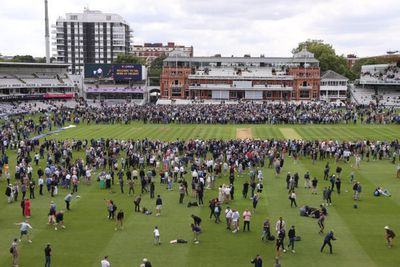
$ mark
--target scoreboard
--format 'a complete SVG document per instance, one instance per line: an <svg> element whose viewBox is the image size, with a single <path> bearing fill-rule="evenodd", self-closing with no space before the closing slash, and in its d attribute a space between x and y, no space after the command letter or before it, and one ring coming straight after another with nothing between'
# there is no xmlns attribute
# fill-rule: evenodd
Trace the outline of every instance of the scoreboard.
<svg viewBox="0 0 400 267"><path fill-rule="evenodd" d="M117 81L139 81L143 80L143 75L142 68L143 66L139 64L94 64L90 63L85 65L84 74L85 78L109 79Z"/></svg>
<svg viewBox="0 0 400 267"><path fill-rule="evenodd" d="M142 80L142 65L138 64L113 64L113 76L114 80L129 80L138 81Z"/></svg>

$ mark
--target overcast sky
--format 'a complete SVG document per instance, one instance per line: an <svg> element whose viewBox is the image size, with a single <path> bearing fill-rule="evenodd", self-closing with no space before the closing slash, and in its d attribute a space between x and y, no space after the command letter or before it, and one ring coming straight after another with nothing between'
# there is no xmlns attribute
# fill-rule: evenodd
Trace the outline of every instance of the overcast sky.
<svg viewBox="0 0 400 267"><path fill-rule="evenodd" d="M133 44L140 44L147 42L164 42L173 41L178 44L193 46L195 56L209 56L219 53L225 56L250 54L254 56L291 56L291 51L299 42L309 39L320 39L333 45L338 54L354 53L358 56L380 55L389 50L400 50L400 0L232 0L113 0L49 0L50 25L55 23L57 17L74 12L82 12L84 7L109 13L117 13L124 17L134 31ZM0 0L0 53L4 55L27 54L38 56L45 56L44 33L44 0Z"/></svg>

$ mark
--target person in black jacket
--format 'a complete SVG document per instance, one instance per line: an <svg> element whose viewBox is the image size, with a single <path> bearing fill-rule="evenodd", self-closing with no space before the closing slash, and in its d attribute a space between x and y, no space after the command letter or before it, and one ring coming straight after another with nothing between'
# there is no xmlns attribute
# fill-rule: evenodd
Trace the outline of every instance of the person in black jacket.
<svg viewBox="0 0 400 267"><path fill-rule="evenodd" d="M246 180L243 185L243 189L242 192L243 198L245 198L246 200L248 192L249 188L249 184L247 180Z"/></svg>
<svg viewBox="0 0 400 267"><path fill-rule="evenodd" d="M288 234L289 242L288 247L292 249L290 250L294 253L295 253L294 246L296 234L295 230L295 226L293 226L289 229Z"/></svg>
<svg viewBox="0 0 400 267"><path fill-rule="evenodd" d="M50 267L51 259L51 251L52 251L50 243L48 243L44 250L45 256L45 267Z"/></svg>
<svg viewBox="0 0 400 267"><path fill-rule="evenodd" d="M156 201L156 216L160 216L162 205L162 200L160 196L161 195L158 195Z"/></svg>
<svg viewBox="0 0 400 267"><path fill-rule="evenodd" d="M201 220L202 222L201 218L193 214L190 216L192 217L194 221L194 225L199 226L200 226Z"/></svg>
<svg viewBox="0 0 400 267"><path fill-rule="evenodd" d="M254 264L255 267L262 267L262 259L260 255L257 255L253 260L252 258L251 263Z"/></svg>
<svg viewBox="0 0 400 267"><path fill-rule="evenodd" d="M323 245L322 246L320 250L322 253L325 246L326 245L328 245L330 249L330 254L332 254L332 247L331 240L336 240L335 236L334 235L333 230L331 230L331 232L330 230L326 236L325 236Z"/></svg>

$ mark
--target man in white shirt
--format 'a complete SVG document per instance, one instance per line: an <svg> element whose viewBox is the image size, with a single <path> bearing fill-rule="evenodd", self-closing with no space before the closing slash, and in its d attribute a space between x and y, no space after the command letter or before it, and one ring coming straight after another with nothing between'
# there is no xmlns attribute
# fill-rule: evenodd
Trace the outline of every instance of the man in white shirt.
<svg viewBox="0 0 400 267"><path fill-rule="evenodd" d="M229 206L228 206L225 211L225 215L226 219L227 229L231 230L229 229L231 229L232 217L233 212L232 211Z"/></svg>
<svg viewBox="0 0 400 267"><path fill-rule="evenodd" d="M285 229L285 222L282 218L281 216L276 223L276 231L278 232L283 229L284 231Z"/></svg>
<svg viewBox="0 0 400 267"><path fill-rule="evenodd" d="M101 262L101 267L110 267L110 264L108 260L108 256L105 256L103 260Z"/></svg>
<svg viewBox="0 0 400 267"><path fill-rule="evenodd" d="M154 243L155 245L159 245L161 244L160 241L160 234L159 230L157 226L155 226L155 228L153 232L154 234Z"/></svg>
<svg viewBox="0 0 400 267"><path fill-rule="evenodd" d="M42 195L43 195L43 189L44 181L43 177L39 177L38 181L39 189L39 194Z"/></svg>
<svg viewBox="0 0 400 267"><path fill-rule="evenodd" d="M233 209L232 217L232 221L233 231L231 232L236 233L239 229L239 221L240 215L237 209Z"/></svg>

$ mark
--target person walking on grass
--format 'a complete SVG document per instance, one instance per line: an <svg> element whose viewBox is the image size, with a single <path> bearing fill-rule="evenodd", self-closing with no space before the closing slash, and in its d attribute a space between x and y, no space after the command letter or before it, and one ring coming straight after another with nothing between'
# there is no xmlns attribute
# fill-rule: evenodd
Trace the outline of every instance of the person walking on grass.
<svg viewBox="0 0 400 267"><path fill-rule="evenodd" d="M362 189L362 187L360 183L361 182L356 182L353 186L353 190L354 194L353 196L354 200L359 200Z"/></svg>
<svg viewBox="0 0 400 267"><path fill-rule="evenodd" d="M385 238L387 242L389 248L393 247L392 246L393 240L395 236L395 234L393 230L388 227L390 226L386 226L384 227L385 231Z"/></svg>
<svg viewBox="0 0 400 267"><path fill-rule="evenodd" d="M283 229L279 230L277 238L277 239L281 240L279 242L280 247L281 247L283 252L286 253L286 250L284 246L284 241L286 234L286 233L285 229L281 228ZM279 247L277 249L278 251L276 252L279 252Z"/></svg>
<svg viewBox="0 0 400 267"><path fill-rule="evenodd" d="M157 226L156 225L153 231L154 237L154 245L159 245L161 244L160 239L160 234L159 230Z"/></svg>
<svg viewBox="0 0 400 267"><path fill-rule="evenodd" d="M12 257L12 266L14 267L18 267L19 254L18 249L18 242L17 244L18 239L16 238L15 237L12 243L10 248L10 252Z"/></svg>
<svg viewBox="0 0 400 267"><path fill-rule="evenodd" d="M218 201L215 205L214 210L215 219L215 223L219 223L221 222L220 218L221 210L221 206L219 202Z"/></svg>
<svg viewBox="0 0 400 267"><path fill-rule="evenodd" d="M131 192L133 196L134 192L134 189L135 183L133 179L128 179L128 186L129 190L128 192L128 196L132 195L131 194ZM130 173L129 171L126 173Z"/></svg>
<svg viewBox="0 0 400 267"><path fill-rule="evenodd" d="M263 223L263 228L262 239L263 241L267 241L270 240L271 233L270 232L270 223L268 218L267 217Z"/></svg>
<svg viewBox="0 0 400 267"><path fill-rule="evenodd" d="M326 187L325 187L322 194L323 201L323 205L325 206L328 206L328 199L329 189Z"/></svg>
<svg viewBox="0 0 400 267"><path fill-rule="evenodd" d="M295 245L296 232L295 231L295 226L293 226L289 229L288 234L289 241L288 248L290 248L293 254L294 253L295 253L294 247Z"/></svg>
<svg viewBox="0 0 400 267"><path fill-rule="evenodd" d="M281 255L281 248L283 248L283 240L278 236L276 239L275 245L276 253L276 257L278 257L278 259Z"/></svg>
<svg viewBox="0 0 400 267"><path fill-rule="evenodd" d="M138 195L133 202L134 202L135 210L135 212L140 212L140 205L141 199L141 195Z"/></svg>
<svg viewBox="0 0 400 267"><path fill-rule="evenodd" d="M29 229L33 229L31 225L29 224L27 220L24 221L20 223L17 223L15 224L20 226L20 235L19 242L21 242L23 236L26 235L29 243L32 243L31 239L29 237Z"/></svg>
<svg viewBox="0 0 400 267"><path fill-rule="evenodd" d="M318 181L316 177L314 177L312 181L312 194L317 194L317 189Z"/></svg>
<svg viewBox="0 0 400 267"><path fill-rule="evenodd" d="M44 250L45 258L45 267L50 267L51 259L51 255L52 251L50 243L48 243Z"/></svg>
<svg viewBox="0 0 400 267"><path fill-rule="evenodd" d="M252 200L253 208L253 212L255 213L258 202L261 197L259 193L257 193L253 196Z"/></svg>
<svg viewBox="0 0 400 267"><path fill-rule="evenodd" d="M246 180L243 184L242 195L245 200L247 197L248 192L249 188L249 182Z"/></svg>
<svg viewBox="0 0 400 267"><path fill-rule="evenodd" d="M26 198L25 199L24 204L24 208L23 210L25 218L29 219L31 216L31 206L30 199Z"/></svg>
<svg viewBox="0 0 400 267"><path fill-rule="evenodd" d="M227 208L225 210L226 226L227 226L226 229L231 230L232 219L232 215L233 211L231 210L229 206L227 206Z"/></svg>
<svg viewBox="0 0 400 267"><path fill-rule="evenodd" d="M117 216L115 230L116 232L118 229L122 230L123 228L124 213L122 209L120 209L117 214Z"/></svg>
<svg viewBox="0 0 400 267"><path fill-rule="evenodd" d="M324 215L322 211L320 214L320 217L318 219L318 225L320 228L320 229L319 233L322 234L324 233L325 224L324 224L326 216L325 217L325 213Z"/></svg>
<svg viewBox="0 0 400 267"><path fill-rule="evenodd" d="M293 204L296 208L297 207L296 198L297 198L296 194L294 190L291 190L289 193L290 206L293 207Z"/></svg>
<svg viewBox="0 0 400 267"><path fill-rule="evenodd" d="M162 199L161 199L160 195L158 195L156 201L156 216L160 216L161 214L162 203Z"/></svg>
<svg viewBox="0 0 400 267"><path fill-rule="evenodd" d="M107 209L108 213L108 219L110 220L112 219L113 221L115 217L115 213L117 209L117 207L113 201L113 200L109 199L111 200L106 200Z"/></svg>
<svg viewBox="0 0 400 267"><path fill-rule="evenodd" d="M238 210L237 209L233 209L232 216L232 229L233 227L232 233L237 233L239 230L239 224L240 214Z"/></svg>
<svg viewBox="0 0 400 267"><path fill-rule="evenodd" d="M327 245L329 246L330 250L330 254L332 254L332 246L331 242L332 240L336 240L336 236L335 238L334 233L332 229L331 232L330 230L326 236L325 236L323 244L320 250L320 252L323 252L324 247Z"/></svg>

